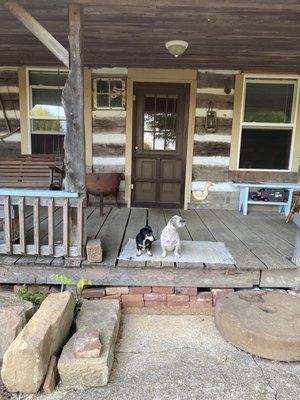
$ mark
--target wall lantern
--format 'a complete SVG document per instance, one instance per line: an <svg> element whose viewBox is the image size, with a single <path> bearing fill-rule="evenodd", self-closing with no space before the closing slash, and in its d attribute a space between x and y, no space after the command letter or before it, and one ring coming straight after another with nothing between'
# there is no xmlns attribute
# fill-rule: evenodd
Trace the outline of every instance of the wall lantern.
<svg viewBox="0 0 300 400"><path fill-rule="evenodd" d="M179 56L183 54L186 50L188 46L188 44L186 41L178 40L174 40L170 41L167 41L165 45L169 52L177 58Z"/></svg>
<svg viewBox="0 0 300 400"><path fill-rule="evenodd" d="M206 114L205 124L205 128L206 132L214 133L217 129L217 115L216 111L213 110L213 103L211 102L209 102Z"/></svg>

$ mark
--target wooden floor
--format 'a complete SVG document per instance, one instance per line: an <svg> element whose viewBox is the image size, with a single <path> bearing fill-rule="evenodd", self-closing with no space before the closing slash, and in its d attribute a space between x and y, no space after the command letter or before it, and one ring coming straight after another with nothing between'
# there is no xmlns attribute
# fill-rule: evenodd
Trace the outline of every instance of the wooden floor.
<svg viewBox="0 0 300 400"><path fill-rule="evenodd" d="M298 287L300 283L300 270L290 261L293 251L295 235L295 227L293 223L285 224L284 216L274 212L250 212L247 217L236 211L218 210L178 210L111 208L106 206L104 216L100 217L99 208L89 207L87 211L87 234L89 238L101 238L104 251L104 259L102 264L92 265L83 260L81 267L67 268L64 259L20 256L0 256L0 283L22 282L35 283L47 283L52 272L65 273L77 279L82 276L91 278L96 285L120 285L147 286L152 285L173 286L224 287L251 287L257 285L264 287ZM186 227L179 232L182 240L213 241L224 242L237 262L233 265L213 264L155 263L150 261L146 263L118 261L118 256L129 239L135 237L139 229L147 223L152 227L155 237L159 238L160 232L173 214L180 214L186 221ZM55 228L58 237L62 230L62 219L60 214L55 214ZM33 239L32 217L27 215L27 238ZM41 217L45 238L47 230L47 215Z"/></svg>
<svg viewBox="0 0 300 400"><path fill-rule="evenodd" d="M295 268L294 264L290 261L293 251L295 236L295 227L293 223L285 224L284 216L274 212L250 212L247 217L236 211L218 210L173 210L129 208L105 208L104 216L100 217L99 208L89 207L87 211L87 238L101 238L104 251L104 258L102 266L113 267L148 267L161 268L165 267L192 268L194 264L174 263L155 263L150 261L146 263L138 262L126 262L116 259L129 238L134 238L141 227L148 223L152 228L155 237L159 238L161 231L173 214L180 214L186 221L186 227L179 231L182 240L210 241L224 242L237 262L233 265L195 264L194 268L212 269L227 269L250 270L280 269ZM52 258L19 256L9 257L1 256L0 263L17 264L22 265L27 264L62 265L65 260ZM62 226L62 214L55 214L56 235L59 236ZM41 243L47 234L47 215L41 217L42 236ZM32 240L32 217L27 215L27 237L28 241ZM89 265L86 261L82 265Z"/></svg>

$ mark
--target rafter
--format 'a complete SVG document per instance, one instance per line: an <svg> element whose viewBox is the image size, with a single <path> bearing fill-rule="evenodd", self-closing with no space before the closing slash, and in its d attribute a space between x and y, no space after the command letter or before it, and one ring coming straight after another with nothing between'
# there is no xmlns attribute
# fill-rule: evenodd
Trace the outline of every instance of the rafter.
<svg viewBox="0 0 300 400"><path fill-rule="evenodd" d="M69 52L37 21L24 7L19 4L15 2L6 2L5 5L10 11L27 29L49 49L68 69L69 67Z"/></svg>

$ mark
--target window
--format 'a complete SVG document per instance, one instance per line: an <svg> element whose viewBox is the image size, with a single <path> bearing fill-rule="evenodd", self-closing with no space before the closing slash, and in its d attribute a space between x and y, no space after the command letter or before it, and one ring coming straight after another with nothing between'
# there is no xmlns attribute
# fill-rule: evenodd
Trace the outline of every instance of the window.
<svg viewBox="0 0 300 400"><path fill-rule="evenodd" d="M61 101L62 92L67 76L66 72L50 71L29 71L29 92L30 96L29 113L31 140L32 154L54 153L63 151L63 138L66 131L66 120L64 110Z"/></svg>
<svg viewBox="0 0 300 400"><path fill-rule="evenodd" d="M125 84L124 80L118 79L103 78L94 79L94 107L98 109L125 109Z"/></svg>
<svg viewBox="0 0 300 400"><path fill-rule="evenodd" d="M240 151L238 165L239 169L278 170L290 170L290 164L292 141L294 128L296 95L297 91L297 81L292 79L290 80L274 79L246 78L245 85L244 102L242 112Z"/></svg>
<svg viewBox="0 0 300 400"><path fill-rule="evenodd" d="M150 95L145 95L144 106L144 123L143 146L143 150L152 150L175 151L178 137L177 120L177 108L178 96L174 95Z"/></svg>

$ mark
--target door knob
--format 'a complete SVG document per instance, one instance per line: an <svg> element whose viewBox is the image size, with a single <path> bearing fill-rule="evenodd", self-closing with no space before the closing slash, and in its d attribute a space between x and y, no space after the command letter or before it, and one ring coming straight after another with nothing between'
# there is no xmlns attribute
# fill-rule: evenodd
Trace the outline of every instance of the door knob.
<svg viewBox="0 0 300 400"><path fill-rule="evenodd" d="M139 146L135 146L135 150L138 150L139 148Z"/></svg>

